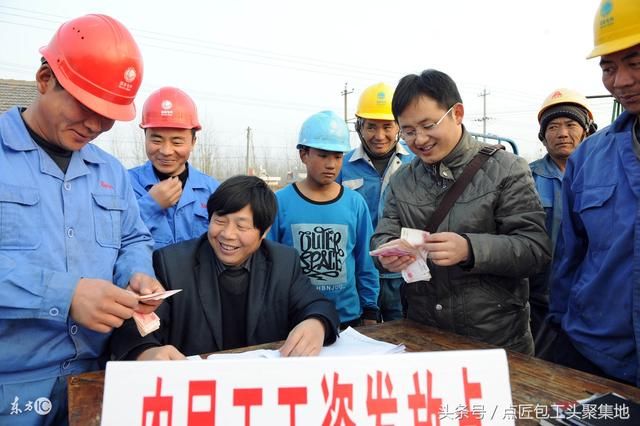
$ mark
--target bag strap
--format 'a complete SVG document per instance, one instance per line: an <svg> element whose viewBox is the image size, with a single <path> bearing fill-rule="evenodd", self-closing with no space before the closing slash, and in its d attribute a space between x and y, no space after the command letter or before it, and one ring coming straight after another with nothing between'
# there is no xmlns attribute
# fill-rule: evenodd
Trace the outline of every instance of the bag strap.
<svg viewBox="0 0 640 426"><path fill-rule="evenodd" d="M471 181L473 177L485 162L499 150L504 149L503 145L484 146L467 165L462 173L449 189L433 214L426 228L427 232L435 232L441 223L462 193Z"/></svg>

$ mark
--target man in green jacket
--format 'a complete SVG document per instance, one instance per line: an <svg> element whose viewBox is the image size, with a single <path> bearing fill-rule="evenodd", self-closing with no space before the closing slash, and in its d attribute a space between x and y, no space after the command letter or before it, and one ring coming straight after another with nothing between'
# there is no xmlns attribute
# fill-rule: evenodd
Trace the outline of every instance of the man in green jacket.
<svg viewBox="0 0 640 426"><path fill-rule="evenodd" d="M500 149L485 162L462 193L435 232L425 237L422 247L428 251L431 280L407 283L408 318L413 320L527 354L533 354L533 341L529 326L528 284L527 276L544 268L550 260L550 242L544 227L545 216L526 160ZM389 184L383 213L371 241L372 250L397 239L404 227L424 230L445 194L484 145L473 138L463 127L464 107L455 82L447 75L437 70L427 70L418 75L408 75L401 79L392 99L393 114L399 124L402 136L416 157L409 165L396 173ZM390 271L402 271L416 259L411 254L378 257L381 266Z"/></svg>

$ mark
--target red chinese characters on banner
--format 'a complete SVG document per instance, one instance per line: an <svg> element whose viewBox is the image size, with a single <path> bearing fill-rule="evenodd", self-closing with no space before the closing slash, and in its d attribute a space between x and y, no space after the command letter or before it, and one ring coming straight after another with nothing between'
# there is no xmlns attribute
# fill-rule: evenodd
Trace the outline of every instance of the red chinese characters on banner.
<svg viewBox="0 0 640 426"><path fill-rule="evenodd" d="M216 380L210 381L189 381L188 412L188 417L187 424L190 426L215 426Z"/></svg>
<svg viewBox="0 0 640 426"><path fill-rule="evenodd" d="M244 422L245 426L250 426L251 412L251 406L262 406L262 388L248 388L244 389L233 389L233 406L243 406L245 410Z"/></svg>
<svg viewBox="0 0 640 426"><path fill-rule="evenodd" d="M463 366L462 372L465 400L465 405L467 408L472 407L471 403L471 399L481 399L482 395L481 384L477 382L469 382L467 368ZM479 426L482 424L481 417L478 413L469 410L462 417L459 422L460 426Z"/></svg>
<svg viewBox="0 0 640 426"><path fill-rule="evenodd" d="M161 396L162 378L157 376L156 385L156 394L153 396L143 398L142 422L142 426L161 426L161 417L164 417L162 413L166 413L166 423L162 423L170 425L172 424L173 396Z"/></svg>
<svg viewBox="0 0 640 426"><path fill-rule="evenodd" d="M325 402L329 402L331 396L331 403L323 421L322 426L342 425L347 426L355 426L354 422L351 418L349 412L353 412L353 384L342 384L338 383L339 377L338 373L334 373L333 386L331 394L329 391L329 387L327 383L326 375L324 375L321 384L323 397Z"/></svg>
<svg viewBox="0 0 640 426"><path fill-rule="evenodd" d="M413 373L414 393L408 395L408 403L409 409L413 411L414 426L440 426L440 413L442 409L442 398L435 398L432 396L433 384L433 378L432 373L428 370L426 370L426 377L425 392L420 392L419 372ZM419 410L426 410L426 421L419 421Z"/></svg>
<svg viewBox="0 0 640 426"><path fill-rule="evenodd" d="M322 410L326 410L321 426L355 426L354 418L374 417L376 426L398 423L400 417L413 414L413 426L439 426L444 419L457 419L460 426L481 426L483 417L482 404L482 384L478 381L470 381L468 367L462 367L457 379L462 381L464 404L459 404L454 413L447 413L442 395L434 395L434 375L428 370L414 372L411 376L413 384L413 390L399 388L394 392L394 378L404 383L400 378L387 371L375 370L374 374L366 375L366 397L364 406L354 407L354 388L364 392L363 383L341 383L339 373L335 372L331 375L323 375L320 383L323 402L318 399L309 401L309 390L307 386L231 388L232 406L244 409L230 411L231 407L216 407L219 382L215 380L188 380L188 404L186 418L188 426L216 426L216 420L227 423L251 425L252 408L264 406L264 394L277 393L277 407L283 416L288 411L289 426L297 426L296 408L311 404L323 404ZM174 417L173 413L174 395L162 395L162 377L157 377L155 395L142 397L142 426L172 426ZM449 373L445 380L454 380ZM264 418L258 418L258 423L264 423ZM458 394L454 398L459 401L462 395ZM409 409L411 414L402 412ZM244 423L239 422L243 416ZM445 379L439 375L440 380Z"/></svg>
<svg viewBox="0 0 640 426"><path fill-rule="evenodd" d="M387 398L383 397L383 378L382 380L383 374L381 371L376 371L376 376L375 380L376 388L376 395L374 396L372 391L373 389L374 378L367 374L367 412L369 416L375 416L375 426L382 426L382 415L385 414L397 413L397 399L391 397L393 393L393 387L389 373L384 373L384 382Z"/></svg>
<svg viewBox="0 0 640 426"><path fill-rule="evenodd" d="M288 405L290 408L290 423L289 421L290 426L296 426L295 407L297 405L303 405L307 404L307 387L284 387L278 389L278 405Z"/></svg>

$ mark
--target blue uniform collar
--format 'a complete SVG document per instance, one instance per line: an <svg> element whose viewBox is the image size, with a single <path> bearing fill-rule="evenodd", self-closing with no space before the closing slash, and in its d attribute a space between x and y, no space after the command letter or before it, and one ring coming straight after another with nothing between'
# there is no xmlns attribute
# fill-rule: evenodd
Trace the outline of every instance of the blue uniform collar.
<svg viewBox="0 0 640 426"><path fill-rule="evenodd" d="M19 107L15 107L6 112L9 119L6 123L6 128L0 129L6 146L16 151L31 151L40 149L33 139L32 139L20 114ZM66 179L71 179L89 173L85 163L91 163L100 164L106 162L98 155L95 145L87 144L79 151L73 152L66 176ZM48 174L59 177L64 177L61 171L53 161L41 148L41 170ZM7 137L10 133L12 137Z"/></svg>
<svg viewBox="0 0 640 426"><path fill-rule="evenodd" d="M562 180L563 173L549 155L550 154L546 154L543 158L533 162L530 165L531 171L535 174L547 178L556 178Z"/></svg>
<svg viewBox="0 0 640 426"><path fill-rule="evenodd" d="M4 142L6 146L16 151L28 151L37 149L37 145L32 139L21 117L19 107L14 107L6 112L7 116L9 119L1 129ZM13 135L10 138L9 135Z"/></svg>
<svg viewBox="0 0 640 426"><path fill-rule="evenodd" d="M608 129L610 129L617 133L627 131L632 131L634 126L635 120L638 116L631 113L625 110L612 124Z"/></svg>
<svg viewBox="0 0 640 426"><path fill-rule="evenodd" d="M17 151L28 151L37 149L38 147L29 134L21 115L18 107L15 107L6 112L9 118L8 125L10 126L9 130L13 132L14 137L4 138L6 146ZM103 163L106 162L99 157L89 143L78 152L83 160L93 163ZM2 131L4 134L4 129Z"/></svg>
<svg viewBox="0 0 640 426"><path fill-rule="evenodd" d="M354 162L361 159L368 160L369 158L361 143L358 147L354 149L351 158L347 161ZM395 147L395 156L409 155L409 153L401 142L400 140Z"/></svg>

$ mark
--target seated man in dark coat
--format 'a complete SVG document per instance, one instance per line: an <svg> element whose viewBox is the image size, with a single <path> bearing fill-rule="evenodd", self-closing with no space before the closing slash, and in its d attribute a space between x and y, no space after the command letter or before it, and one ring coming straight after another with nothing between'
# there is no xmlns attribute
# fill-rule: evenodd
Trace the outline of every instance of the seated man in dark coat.
<svg viewBox="0 0 640 426"><path fill-rule="evenodd" d="M166 300L156 312L161 321L160 330L141 338L133 320L128 320L113 337L111 344L112 352L116 359L161 360L182 359L187 355L200 354L287 339L280 350L282 356L305 356L318 354L324 344L335 342L339 320L333 303L316 290L300 269L297 253L294 249L263 239L273 221L277 208L275 196L262 179L249 176L236 176L225 181L209 198L207 208L210 222L207 234L199 238L168 246L153 253L153 264L158 280L164 284L166 289L182 289L183 291Z"/></svg>

